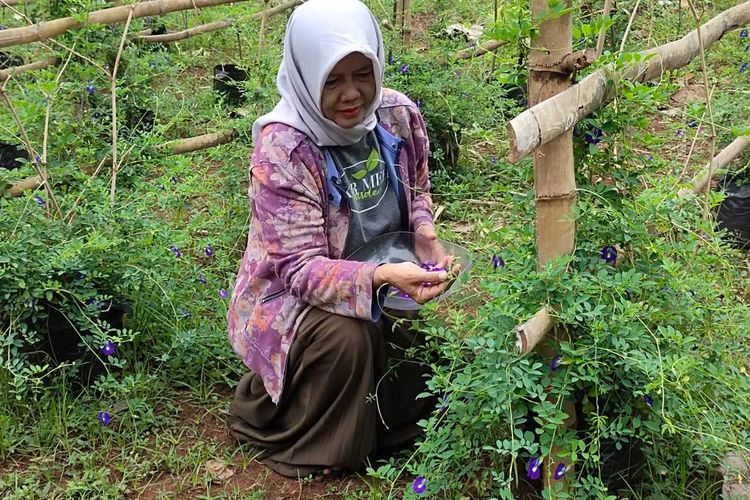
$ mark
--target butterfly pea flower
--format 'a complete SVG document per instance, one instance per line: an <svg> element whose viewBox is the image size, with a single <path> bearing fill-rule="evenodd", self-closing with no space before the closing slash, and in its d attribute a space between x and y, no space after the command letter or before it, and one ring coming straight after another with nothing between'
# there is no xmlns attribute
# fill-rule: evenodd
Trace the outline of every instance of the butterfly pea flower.
<svg viewBox="0 0 750 500"><path fill-rule="evenodd" d="M568 469L567 465L563 463L559 463L556 467L553 477L554 480L560 480Z"/></svg>
<svg viewBox="0 0 750 500"><path fill-rule="evenodd" d="M93 84L89 83L90 84L85 87L85 91L89 94L93 94L95 92L96 88Z"/></svg>
<svg viewBox="0 0 750 500"><path fill-rule="evenodd" d="M175 176L171 176L173 177L170 177L170 182L174 185L178 184L176 183L178 182L176 177Z"/></svg>
<svg viewBox="0 0 750 500"><path fill-rule="evenodd" d="M612 246L606 246L601 249L601 258L607 263L615 263L617 256L617 250Z"/></svg>
<svg viewBox="0 0 750 500"><path fill-rule="evenodd" d="M40 155L37 154L35 157L34 162L37 164L41 163L42 159Z"/></svg>
<svg viewBox="0 0 750 500"><path fill-rule="evenodd" d="M415 493L419 495L423 494L426 490L426 478L423 476L418 476L414 481L412 488L414 492Z"/></svg>
<svg viewBox="0 0 750 500"><path fill-rule="evenodd" d="M165 190L165 186L162 184L160 184L157 186L159 190Z"/></svg>
<svg viewBox="0 0 750 500"><path fill-rule="evenodd" d="M652 395L647 394L645 395L644 396L644 401L646 405L650 408L654 407L653 406L653 400L651 396Z"/></svg>
<svg viewBox="0 0 750 500"><path fill-rule="evenodd" d="M99 411L97 415L97 419L98 419L102 426L108 426L111 420L111 414L105 411Z"/></svg>
<svg viewBox="0 0 750 500"><path fill-rule="evenodd" d="M493 165L497 163L497 157L494 155L490 155L489 158L489 160Z"/></svg>
<svg viewBox="0 0 750 500"><path fill-rule="evenodd" d="M676 131L675 136L676 137L681 137L685 133L684 129L680 129Z"/></svg>
<svg viewBox="0 0 750 500"><path fill-rule="evenodd" d="M86 278L86 274L80 271L76 271L76 279L78 280L82 280Z"/></svg>
<svg viewBox="0 0 750 500"><path fill-rule="evenodd" d="M156 68L157 66L157 62L155 61L151 61L147 64L152 68Z"/></svg>
<svg viewBox="0 0 750 500"><path fill-rule="evenodd" d="M558 356L560 355L554 357L550 363L550 369L553 371L557 370L560 366L562 362L562 356Z"/></svg>
<svg viewBox="0 0 750 500"><path fill-rule="evenodd" d="M538 457L532 457L527 465L527 476L532 480L536 480L540 478L541 472L542 459Z"/></svg>
<svg viewBox="0 0 750 500"><path fill-rule="evenodd" d="M495 255L492 256L492 259L493 269L501 268L505 267L505 263L503 259L495 254Z"/></svg>
<svg viewBox="0 0 750 500"><path fill-rule="evenodd" d="M692 119L693 120L688 121L687 126L694 129L697 124L696 120Z"/></svg>
<svg viewBox="0 0 750 500"><path fill-rule="evenodd" d="M405 74L409 73L409 70L410 68L408 64L402 64L399 70L401 74Z"/></svg>
<svg viewBox="0 0 750 500"><path fill-rule="evenodd" d="M198 280L202 285L206 285L207 284L207 280L203 274L199 274Z"/></svg>
<svg viewBox="0 0 750 500"><path fill-rule="evenodd" d="M740 37L743 38L748 38L748 30L746 29L742 29L739 34Z"/></svg>
<svg viewBox="0 0 750 500"><path fill-rule="evenodd" d="M595 145L601 142L601 138L603 135L603 131L599 128L595 127L588 132L584 133L584 141L589 144Z"/></svg>
<svg viewBox="0 0 750 500"><path fill-rule="evenodd" d="M40 206L44 206L46 203L44 199L39 195L36 195L33 197L36 203Z"/></svg>
<svg viewBox="0 0 750 500"><path fill-rule="evenodd" d="M174 257L181 257L181 251L174 245L170 247L170 251L176 256Z"/></svg>
<svg viewBox="0 0 750 500"><path fill-rule="evenodd" d="M229 294L228 293L225 289L221 289L220 291L219 289L219 295L222 299L226 299L227 298Z"/></svg>
<svg viewBox="0 0 750 500"><path fill-rule="evenodd" d="M184 318L188 318L192 317L192 313L187 309L183 309L181 312L181 316Z"/></svg>
<svg viewBox="0 0 750 500"><path fill-rule="evenodd" d="M421 108L423 102L421 98L416 98L415 101L416 106L419 108Z"/></svg>
<svg viewBox="0 0 750 500"><path fill-rule="evenodd" d="M92 116L94 119L99 120L102 116L103 115L99 112L97 111L93 113Z"/></svg>
<svg viewBox="0 0 750 500"><path fill-rule="evenodd" d="M746 71L748 67L748 63L746 62L740 66L739 72L740 74L745 72Z"/></svg>
<svg viewBox="0 0 750 500"><path fill-rule="evenodd" d="M116 345L113 341L107 340L101 348L100 351L102 355L107 356L111 356L115 354L116 352Z"/></svg>
<svg viewBox="0 0 750 500"><path fill-rule="evenodd" d="M205 252L206 256L211 257L214 255L214 250L211 244L208 244L205 249Z"/></svg>

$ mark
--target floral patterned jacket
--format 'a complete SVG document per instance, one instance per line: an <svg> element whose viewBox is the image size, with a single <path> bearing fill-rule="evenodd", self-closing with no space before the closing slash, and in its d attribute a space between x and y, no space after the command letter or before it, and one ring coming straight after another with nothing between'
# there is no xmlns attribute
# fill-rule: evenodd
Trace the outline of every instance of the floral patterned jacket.
<svg viewBox="0 0 750 500"><path fill-rule="evenodd" d="M272 123L263 129L251 158L249 194L252 214L246 250L241 263L228 313L229 338L234 349L248 367L261 377L272 400L278 403L283 387L287 356L304 312L312 306L340 315L374 321L379 318L379 309L372 285L376 264L341 260L348 230L349 218L348 210L335 186L339 177L329 155L311 142L305 134L284 124ZM377 112L379 125L376 129L383 158L398 196L402 211L411 230L433 223L427 163L429 147L425 124L416 106L404 94L384 88L382 103Z"/></svg>

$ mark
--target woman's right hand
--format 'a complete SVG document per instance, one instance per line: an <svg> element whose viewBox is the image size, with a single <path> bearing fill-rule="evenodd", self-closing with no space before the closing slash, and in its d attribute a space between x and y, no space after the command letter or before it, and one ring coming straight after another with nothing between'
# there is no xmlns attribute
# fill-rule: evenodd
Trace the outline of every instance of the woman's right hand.
<svg viewBox="0 0 750 500"><path fill-rule="evenodd" d="M383 264L376 269L373 280L373 285L377 288L387 283L398 288L419 304L423 304L441 294L448 284L449 275L447 271L426 271L416 264L408 262Z"/></svg>

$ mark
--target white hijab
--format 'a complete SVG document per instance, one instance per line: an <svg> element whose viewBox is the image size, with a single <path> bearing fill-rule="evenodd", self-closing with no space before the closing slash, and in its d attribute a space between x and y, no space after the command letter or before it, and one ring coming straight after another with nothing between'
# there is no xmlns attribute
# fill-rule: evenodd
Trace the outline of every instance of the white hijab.
<svg viewBox="0 0 750 500"><path fill-rule="evenodd" d="M284 123L304 133L318 146L342 146L354 144L375 127L377 123L375 111L381 103L382 85L384 69L384 47L381 33L376 20L368 8L358 0L309 0L294 11L289 20L286 31L283 57L277 76L277 86L282 99L271 112L258 118L253 125L253 140L256 145L261 129L268 123ZM349 129L344 129L322 115L321 98L324 84L330 72L341 59L354 52L360 52L372 60L376 86L375 98L366 111L363 122Z"/></svg>

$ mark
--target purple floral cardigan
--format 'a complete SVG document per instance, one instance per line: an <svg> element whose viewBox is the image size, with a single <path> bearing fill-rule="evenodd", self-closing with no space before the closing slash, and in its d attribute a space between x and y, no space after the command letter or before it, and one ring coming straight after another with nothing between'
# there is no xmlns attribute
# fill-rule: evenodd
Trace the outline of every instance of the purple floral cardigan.
<svg viewBox="0 0 750 500"><path fill-rule="evenodd" d="M340 201L326 175L326 162L323 152L302 133L284 124L274 123L264 127L253 152L250 168L251 221L246 250L241 263L228 313L229 338L234 349L248 367L261 377L272 400L277 404L282 392L287 356L304 312L313 306L335 314L374 321L377 308L373 308L373 275L377 264L341 260L349 224L346 206L333 202ZM424 122L416 106L404 94L384 88L382 103L377 112L380 129L392 143L380 147L391 147L404 187L409 224L413 231L424 225L433 225L427 163L429 145Z"/></svg>

